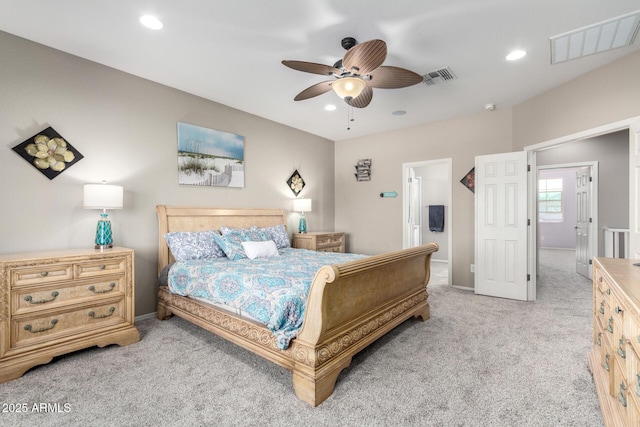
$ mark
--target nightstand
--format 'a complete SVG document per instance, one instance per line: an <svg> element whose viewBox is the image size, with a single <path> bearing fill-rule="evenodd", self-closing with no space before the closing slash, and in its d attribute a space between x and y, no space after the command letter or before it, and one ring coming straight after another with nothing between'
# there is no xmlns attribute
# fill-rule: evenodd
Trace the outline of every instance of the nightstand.
<svg viewBox="0 0 640 427"><path fill-rule="evenodd" d="M140 335L134 324L134 250L125 248L115 247L107 250L83 249L25 253L0 256L0 383L20 377L31 367L50 362L54 356L93 346L103 347L110 344L126 345L139 341Z"/></svg>
<svg viewBox="0 0 640 427"><path fill-rule="evenodd" d="M345 233L341 232L310 232L306 233L293 233L293 247L295 248L313 250L327 252L345 252Z"/></svg>

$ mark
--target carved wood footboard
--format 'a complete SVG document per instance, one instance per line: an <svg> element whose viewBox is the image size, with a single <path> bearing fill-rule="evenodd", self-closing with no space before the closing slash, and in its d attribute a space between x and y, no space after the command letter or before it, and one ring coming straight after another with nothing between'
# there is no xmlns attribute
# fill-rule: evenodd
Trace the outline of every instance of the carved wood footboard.
<svg viewBox="0 0 640 427"><path fill-rule="evenodd" d="M280 350L273 335L265 326L198 300L171 294L166 287L161 287L158 294L158 319L165 320L173 314L183 318L247 349L264 358L292 371L294 392L303 401L316 406L332 394L338 374L349 365L353 356L377 339L410 317L429 318L427 284L429 279L431 254L439 249L436 243L431 243L420 247L373 256L342 264L322 267L316 274L311 285L302 329L286 350ZM159 271L173 261L162 236L168 231L193 231L219 228L222 224L230 227L265 226L284 224L283 210L269 209L254 210L238 209L186 208L157 206L160 229Z"/></svg>

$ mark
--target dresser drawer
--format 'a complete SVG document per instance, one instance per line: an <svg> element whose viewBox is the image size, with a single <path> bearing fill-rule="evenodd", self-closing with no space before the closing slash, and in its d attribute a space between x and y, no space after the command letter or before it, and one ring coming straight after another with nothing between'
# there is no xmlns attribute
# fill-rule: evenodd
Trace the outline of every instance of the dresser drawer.
<svg viewBox="0 0 640 427"><path fill-rule="evenodd" d="M10 270L12 287L15 287L54 282L64 280L69 280L73 278L73 264L51 264L49 265L43 265L18 268Z"/></svg>
<svg viewBox="0 0 640 427"><path fill-rule="evenodd" d="M114 258L112 259L105 259L93 262L80 263L74 265L75 273L75 277L79 279L88 277L103 276L109 274L120 273L124 273L125 269L125 258Z"/></svg>
<svg viewBox="0 0 640 427"><path fill-rule="evenodd" d="M101 297L111 296L124 293L124 275L101 279L97 278L94 280L87 280L80 282L60 283L52 285L33 287L26 287L20 288L12 292L12 305L11 303L12 314L23 314L36 311L59 307L70 304L77 303Z"/></svg>
<svg viewBox="0 0 640 427"><path fill-rule="evenodd" d="M124 298L111 302L98 304L52 314L17 318L13 318L11 324L12 332L10 345L12 349L44 343L67 337L72 337L83 332L97 330L104 327L125 323Z"/></svg>

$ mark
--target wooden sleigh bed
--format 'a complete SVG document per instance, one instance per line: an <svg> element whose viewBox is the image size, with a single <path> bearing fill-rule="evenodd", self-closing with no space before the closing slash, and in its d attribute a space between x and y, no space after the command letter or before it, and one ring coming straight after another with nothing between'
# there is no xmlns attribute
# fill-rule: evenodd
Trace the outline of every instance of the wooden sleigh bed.
<svg viewBox="0 0 640 427"><path fill-rule="evenodd" d="M291 371L293 375L293 387L298 398L314 406L318 405L332 394L338 374L350 364L354 355L410 317L425 319L430 317L427 288L430 272L431 254L439 249L436 243L369 257L341 264L324 266L317 271L310 288L302 329L286 350L279 349L271 332L263 325L196 299L171 294L166 286L160 286L158 294L157 317L162 321L173 315L183 318ZM169 232L215 230L222 226L244 228L253 226L269 227L286 223L283 209L236 209L193 207L175 207L160 205L156 207L159 225L158 272L174 261L163 235Z"/></svg>

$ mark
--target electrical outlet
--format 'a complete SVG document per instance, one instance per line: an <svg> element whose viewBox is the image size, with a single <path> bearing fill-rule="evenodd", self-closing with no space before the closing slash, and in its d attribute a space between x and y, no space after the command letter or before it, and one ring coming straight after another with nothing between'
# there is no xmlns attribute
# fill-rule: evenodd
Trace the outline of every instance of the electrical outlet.
<svg viewBox="0 0 640 427"><path fill-rule="evenodd" d="M470 264L470 271L471 273L475 273L475 264Z"/></svg>

